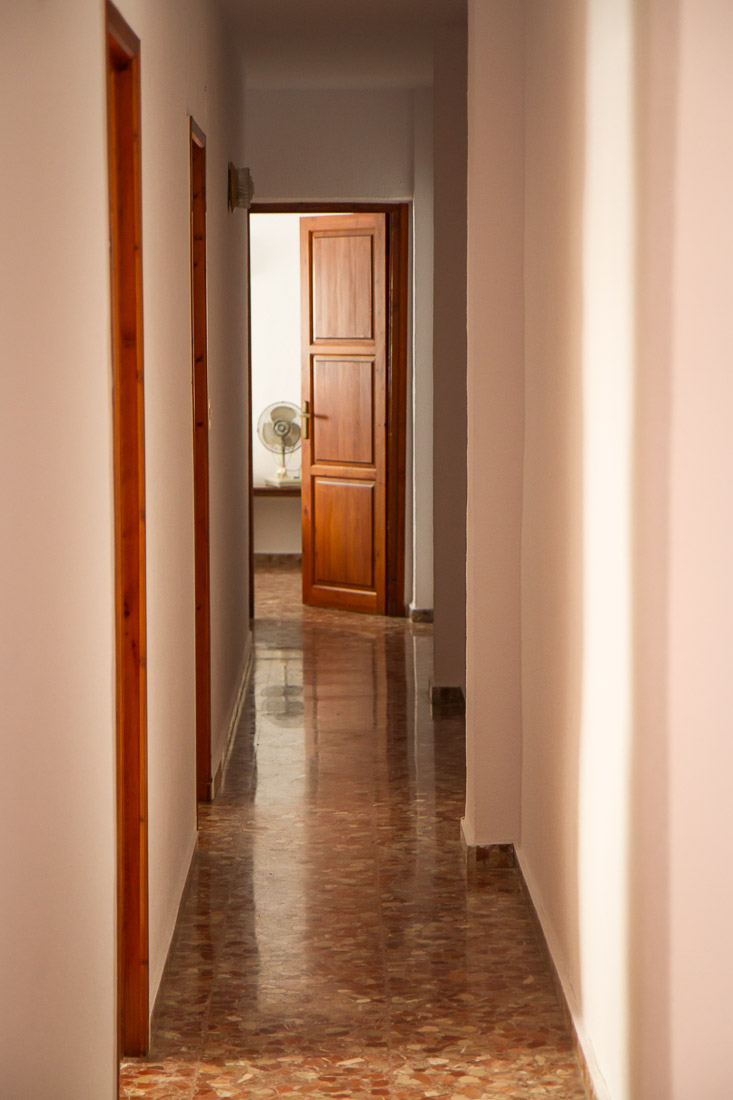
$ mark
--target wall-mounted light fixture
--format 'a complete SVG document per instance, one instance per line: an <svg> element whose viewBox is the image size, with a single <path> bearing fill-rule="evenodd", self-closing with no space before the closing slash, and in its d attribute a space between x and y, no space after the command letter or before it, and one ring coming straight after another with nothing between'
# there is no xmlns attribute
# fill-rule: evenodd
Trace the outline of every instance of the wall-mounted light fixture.
<svg viewBox="0 0 733 1100"><path fill-rule="evenodd" d="M228 204L231 212L238 208L249 209L254 195L254 187L252 177L248 168L238 168L230 161L228 167Z"/></svg>

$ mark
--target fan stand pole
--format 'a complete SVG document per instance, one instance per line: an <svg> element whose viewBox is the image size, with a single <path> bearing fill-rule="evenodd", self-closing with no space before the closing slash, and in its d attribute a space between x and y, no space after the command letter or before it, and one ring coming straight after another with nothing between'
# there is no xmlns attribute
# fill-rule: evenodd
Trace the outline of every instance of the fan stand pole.
<svg viewBox="0 0 733 1100"><path fill-rule="evenodd" d="M286 453L284 439L281 443L281 466L278 470L276 476L279 481L283 481L286 479L287 473L285 455Z"/></svg>

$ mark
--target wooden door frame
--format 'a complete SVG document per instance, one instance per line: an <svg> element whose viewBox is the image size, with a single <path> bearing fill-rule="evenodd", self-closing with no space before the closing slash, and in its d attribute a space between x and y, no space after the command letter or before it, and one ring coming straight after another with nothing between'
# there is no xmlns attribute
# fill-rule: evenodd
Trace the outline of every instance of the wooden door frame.
<svg viewBox="0 0 733 1100"><path fill-rule="evenodd" d="M146 1054L149 1040L147 744L145 542L145 482L140 131L140 41L109 0L106 6L106 38L113 397L117 739L117 864L118 1041L121 1056Z"/></svg>
<svg viewBox="0 0 733 1100"><path fill-rule="evenodd" d="M211 663L210 564L207 341L206 171L206 136L193 118L189 116L190 162L190 227L193 453L195 590L196 766L196 801L210 801L214 798L211 744Z"/></svg>
<svg viewBox="0 0 733 1100"><path fill-rule="evenodd" d="M252 401L252 340L251 336L252 322L251 295L251 238L250 207L247 211L247 240L246 263L247 295L247 393L248 425L247 439L249 527L248 556L249 582L248 589L250 629L252 628L255 616L254 553L254 501L253 456Z"/></svg>
<svg viewBox="0 0 733 1100"><path fill-rule="evenodd" d="M255 203L250 208L250 214L281 213L295 213L309 215L385 213L387 225L387 435L386 552L386 615L402 617L406 614L404 590L405 553L407 353L408 339L409 264L408 253L410 204L406 203L353 203L335 202ZM253 514L250 510L250 563L253 563ZM248 383L251 394L251 354L248 369ZM254 603L252 595L250 615L254 618ZM252 430L250 414L249 437L251 450ZM252 468L250 460L250 490L252 485ZM248 298L251 306L251 287Z"/></svg>

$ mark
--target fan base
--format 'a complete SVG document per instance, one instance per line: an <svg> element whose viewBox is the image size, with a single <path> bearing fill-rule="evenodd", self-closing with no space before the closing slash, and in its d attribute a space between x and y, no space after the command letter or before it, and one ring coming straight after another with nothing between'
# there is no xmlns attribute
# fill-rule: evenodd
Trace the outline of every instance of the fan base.
<svg viewBox="0 0 733 1100"><path fill-rule="evenodd" d="M265 484L269 487L301 487L301 479L296 477L286 476L285 477L265 478Z"/></svg>

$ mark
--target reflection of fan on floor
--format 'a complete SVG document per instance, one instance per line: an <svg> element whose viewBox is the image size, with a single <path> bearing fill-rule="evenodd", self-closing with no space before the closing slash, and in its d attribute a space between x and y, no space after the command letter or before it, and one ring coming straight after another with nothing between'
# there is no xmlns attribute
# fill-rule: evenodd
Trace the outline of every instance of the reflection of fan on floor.
<svg viewBox="0 0 733 1100"><path fill-rule="evenodd" d="M295 664L294 672L299 673L297 665L293 658L293 651L283 650L273 650L268 655L275 670L279 667L281 678L281 683L268 684L262 688L262 711L276 725L287 728L302 725L304 708L302 680L302 674L296 677L300 682L292 686L288 680L288 670Z"/></svg>
<svg viewBox="0 0 733 1100"><path fill-rule="evenodd" d="M280 463L274 477L264 479L267 485L282 487L290 485L297 486L301 484L299 476L291 476L286 468L287 456L299 448L301 439L300 414L298 407L288 402L278 402L270 405L264 409L259 418L257 428L258 436L264 447L280 457Z"/></svg>

